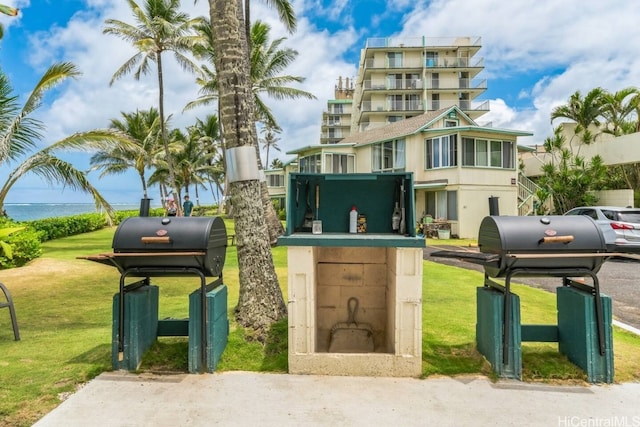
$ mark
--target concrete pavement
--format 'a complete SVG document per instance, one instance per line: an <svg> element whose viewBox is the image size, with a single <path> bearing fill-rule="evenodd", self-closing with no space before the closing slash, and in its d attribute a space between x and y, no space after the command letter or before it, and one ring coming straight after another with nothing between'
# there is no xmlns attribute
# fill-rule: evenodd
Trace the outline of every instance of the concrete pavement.
<svg viewBox="0 0 640 427"><path fill-rule="evenodd" d="M120 371L101 374L36 423L36 427L110 426L251 426L446 426L614 426L629 427L640 426L640 383L582 386L554 386L502 380L495 383L478 376L432 378L424 380L408 378L350 377L229 372L199 375L138 375Z"/></svg>

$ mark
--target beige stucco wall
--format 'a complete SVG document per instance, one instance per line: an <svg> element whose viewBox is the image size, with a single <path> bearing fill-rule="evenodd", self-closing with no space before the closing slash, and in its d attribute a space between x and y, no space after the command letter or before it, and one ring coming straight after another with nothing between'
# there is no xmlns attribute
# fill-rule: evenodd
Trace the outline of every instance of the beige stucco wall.
<svg viewBox="0 0 640 427"><path fill-rule="evenodd" d="M607 134L600 134L592 144L588 145L581 145L579 148L579 154L585 158L589 159L596 155L600 155L605 165L615 165L635 163L640 162L640 133L636 133L617 137L613 137ZM523 155L521 159L524 166L524 174L529 177L533 177L541 175L541 168L543 164L550 161L550 157L544 153ZM564 134L567 142L572 142L576 152L578 150L577 141L573 133L575 128L575 124L569 123L562 124ZM597 129L592 129L592 133L598 133Z"/></svg>

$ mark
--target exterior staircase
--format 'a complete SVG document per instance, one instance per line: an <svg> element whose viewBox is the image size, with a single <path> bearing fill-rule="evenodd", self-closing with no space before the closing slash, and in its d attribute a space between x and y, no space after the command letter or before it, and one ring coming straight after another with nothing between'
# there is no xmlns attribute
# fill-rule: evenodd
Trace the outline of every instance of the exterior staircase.
<svg viewBox="0 0 640 427"><path fill-rule="evenodd" d="M535 215L535 209L534 204L540 203L536 197L536 191L541 188L533 181L521 173L519 173L518 180L518 214L521 216Z"/></svg>

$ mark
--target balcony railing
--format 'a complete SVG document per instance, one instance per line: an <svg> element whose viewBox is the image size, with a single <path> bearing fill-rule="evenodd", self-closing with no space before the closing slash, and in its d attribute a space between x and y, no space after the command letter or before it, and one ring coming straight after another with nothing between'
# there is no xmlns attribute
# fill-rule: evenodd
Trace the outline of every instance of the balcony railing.
<svg viewBox="0 0 640 427"><path fill-rule="evenodd" d="M464 79L458 79L454 80L450 79L428 79L426 82L426 89L480 89L484 90L487 89L487 80L485 79L480 80Z"/></svg>
<svg viewBox="0 0 640 427"><path fill-rule="evenodd" d="M423 84L422 80L418 79L412 79L410 80L392 80L385 82L374 82L371 80L363 80L363 86L364 90L418 90L423 89Z"/></svg>
<svg viewBox="0 0 640 427"><path fill-rule="evenodd" d="M426 102L426 108L422 101L408 101L386 102L381 102L363 101L361 105L361 112L386 112L409 111L434 111L456 105L462 110L467 111L489 111L490 104L489 101L475 102L477 101L461 100L455 102L440 100L431 100Z"/></svg>
<svg viewBox="0 0 640 427"><path fill-rule="evenodd" d="M366 39L366 48L411 47L439 47L462 46L470 46L481 47L481 37L472 36L470 37L440 37L436 38L428 37L411 37L407 38L403 37L373 38Z"/></svg>
<svg viewBox="0 0 640 427"><path fill-rule="evenodd" d="M416 58L406 58L390 60L386 58L368 58L364 60L364 69L406 69L439 68L480 68L484 67L484 58L452 57L437 57L424 59Z"/></svg>

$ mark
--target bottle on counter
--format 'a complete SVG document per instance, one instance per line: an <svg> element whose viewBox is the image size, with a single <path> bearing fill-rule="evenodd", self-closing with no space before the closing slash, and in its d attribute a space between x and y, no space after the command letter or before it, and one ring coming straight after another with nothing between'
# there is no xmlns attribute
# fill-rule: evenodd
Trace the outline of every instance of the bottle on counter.
<svg viewBox="0 0 640 427"><path fill-rule="evenodd" d="M357 229L358 213L356 206L353 206L349 214L349 233L357 233Z"/></svg>

